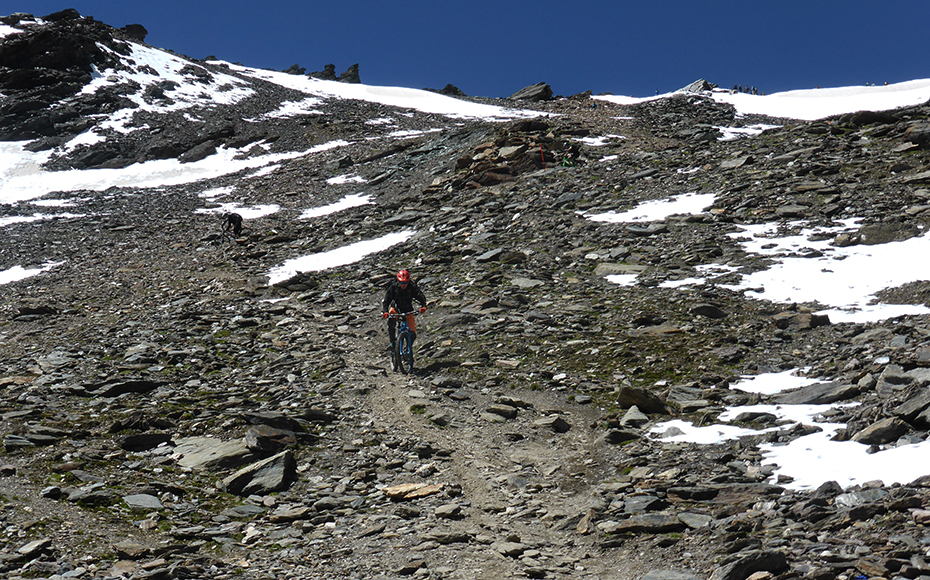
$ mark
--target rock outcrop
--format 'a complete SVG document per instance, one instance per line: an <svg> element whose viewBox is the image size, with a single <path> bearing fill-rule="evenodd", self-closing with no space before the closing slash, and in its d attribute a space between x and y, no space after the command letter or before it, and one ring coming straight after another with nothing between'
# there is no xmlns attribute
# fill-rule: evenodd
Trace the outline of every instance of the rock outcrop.
<svg viewBox="0 0 930 580"><path fill-rule="evenodd" d="M511 100L532 101L547 101L553 99L553 92L550 86L543 82L541 82L536 84L528 86L513 94L509 97Z"/></svg>

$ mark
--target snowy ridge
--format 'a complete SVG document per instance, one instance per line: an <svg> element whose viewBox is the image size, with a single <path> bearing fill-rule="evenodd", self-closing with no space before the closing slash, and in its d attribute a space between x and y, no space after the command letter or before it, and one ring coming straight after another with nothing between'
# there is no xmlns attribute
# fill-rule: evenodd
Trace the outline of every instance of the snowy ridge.
<svg viewBox="0 0 930 580"><path fill-rule="evenodd" d="M786 91L767 95L754 95L719 89L705 94L719 102L731 104L743 115L753 114L802 120L815 120L837 115L862 111L885 111L922 104L930 101L930 78L880 86L857 86ZM591 98L623 105L632 105L667 98L680 93L668 93L644 98L607 95L599 95Z"/></svg>
<svg viewBox="0 0 930 580"><path fill-rule="evenodd" d="M386 87L324 80L278 72L251 68L222 61L209 61L213 64L224 65L235 71L250 77L270 82L315 96L331 98L360 100L389 106L416 110L420 112L443 115L453 119L482 119L490 121L501 121L540 116L539 112L507 108L470 102L423 90L395 87Z"/></svg>

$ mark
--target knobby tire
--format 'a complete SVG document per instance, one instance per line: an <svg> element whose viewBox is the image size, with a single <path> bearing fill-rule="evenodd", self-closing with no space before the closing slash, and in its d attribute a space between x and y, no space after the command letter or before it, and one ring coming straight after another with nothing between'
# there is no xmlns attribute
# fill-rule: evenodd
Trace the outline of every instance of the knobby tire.
<svg viewBox="0 0 930 580"><path fill-rule="evenodd" d="M400 370L401 365L400 363L401 359L399 355L399 344L395 342L395 346L391 350L390 354L391 358L392 370L396 372Z"/></svg>
<svg viewBox="0 0 930 580"><path fill-rule="evenodd" d="M399 335L398 337L396 353L399 363L400 371L405 374L413 372L413 354L410 334L405 332Z"/></svg>

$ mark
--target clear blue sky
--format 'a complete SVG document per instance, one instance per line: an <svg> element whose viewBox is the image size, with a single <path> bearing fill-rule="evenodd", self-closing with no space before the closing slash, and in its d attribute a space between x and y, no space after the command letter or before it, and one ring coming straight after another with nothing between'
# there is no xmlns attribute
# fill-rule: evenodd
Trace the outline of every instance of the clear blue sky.
<svg viewBox="0 0 930 580"><path fill-rule="evenodd" d="M254 67L284 69L296 63L314 72L333 62L338 74L358 62L363 83L437 89L451 82L469 95L503 97L540 80L549 83L556 94L569 95L588 90L638 96L674 90L702 77L721 86L752 85L765 92L807 88L890 83L930 77L930 59L926 47L930 3L926 0L788 0L774 1L740 0L567 1L474 0L336 1L266 0L262 2L200 0L144 2L120 0L11 0L2 14L27 11L40 17L68 7L117 28L134 22L147 27L147 43L200 59L209 55Z"/></svg>

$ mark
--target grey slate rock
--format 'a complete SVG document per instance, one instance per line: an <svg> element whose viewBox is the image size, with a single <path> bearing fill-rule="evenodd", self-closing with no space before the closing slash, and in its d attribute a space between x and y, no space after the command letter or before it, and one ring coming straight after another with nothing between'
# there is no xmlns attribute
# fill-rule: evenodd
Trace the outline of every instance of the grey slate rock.
<svg viewBox="0 0 930 580"><path fill-rule="evenodd" d="M904 402L893 409L892 413L906 421L911 421L918 416L921 412L930 407L930 389L923 388L917 394L911 397Z"/></svg>
<svg viewBox="0 0 930 580"><path fill-rule="evenodd" d="M690 308L690 313L713 319L722 319L727 317L728 313L713 304L703 303L701 304L696 304Z"/></svg>
<svg viewBox="0 0 930 580"><path fill-rule="evenodd" d="M264 514L267 510L263 507L251 504L242 504L222 511L220 515L235 519L241 519L252 518Z"/></svg>
<svg viewBox="0 0 930 580"><path fill-rule="evenodd" d="M160 500L155 496L148 494L135 494L133 495L129 495L122 498L130 509L146 510L157 509L161 509L164 507Z"/></svg>
<svg viewBox="0 0 930 580"><path fill-rule="evenodd" d="M930 407L926 408L914 418L912 422L916 426L921 428L926 429L930 428Z"/></svg>
<svg viewBox="0 0 930 580"><path fill-rule="evenodd" d="M484 263L492 261L497 261L505 254L506 250L503 248L496 248L480 255L475 257L475 261L479 263Z"/></svg>
<svg viewBox="0 0 930 580"><path fill-rule="evenodd" d="M702 577L694 573L688 571L666 570L652 570L641 577L641 580L704 580Z"/></svg>
<svg viewBox="0 0 930 580"><path fill-rule="evenodd" d="M838 495L834 500L835 505L840 507L851 508L880 501L890 494L882 489L869 489L858 492L847 493Z"/></svg>
<svg viewBox="0 0 930 580"><path fill-rule="evenodd" d="M265 425L279 429L291 431L298 431L302 428L300 423L294 418L279 412L258 411L256 412L246 412L241 415L248 423L255 425Z"/></svg>
<svg viewBox="0 0 930 580"><path fill-rule="evenodd" d="M335 72L335 64L326 64L323 71L312 72L308 74L309 77L314 78L321 80L327 80L334 81L339 80Z"/></svg>
<svg viewBox="0 0 930 580"><path fill-rule="evenodd" d="M57 486L50 486L43 488L40 492L40 496L45 498L52 499L57 499L61 498L62 494L62 489Z"/></svg>
<svg viewBox="0 0 930 580"><path fill-rule="evenodd" d="M119 442L120 448L129 451L145 451L156 448L163 443L171 442L171 435L166 433L144 433L125 436Z"/></svg>
<svg viewBox="0 0 930 580"><path fill-rule="evenodd" d="M812 495L812 499L828 499L833 498L844 491L842 488L837 482L831 480L824 483L818 487Z"/></svg>
<svg viewBox="0 0 930 580"><path fill-rule="evenodd" d="M35 447L35 443L24 437L17 435L9 434L4 437L3 443L4 447L7 451L31 447Z"/></svg>
<svg viewBox="0 0 930 580"><path fill-rule="evenodd" d="M16 552L28 558L33 558L46 551L52 546L52 538L43 538L37 540L31 541L18 548Z"/></svg>
<svg viewBox="0 0 930 580"><path fill-rule="evenodd" d="M296 462L293 455L290 451L284 451L276 455L243 468L222 480L219 485L229 493L243 496L254 495L263 495L285 489L294 479L296 475Z"/></svg>
<svg viewBox="0 0 930 580"><path fill-rule="evenodd" d="M359 71L359 64L353 64L344 72L340 74L337 80L340 82L358 84L356 83L361 83Z"/></svg>
<svg viewBox="0 0 930 580"><path fill-rule="evenodd" d="M518 413L518 409L514 406L503 404L492 404L487 407L486 412L494 414L509 419L515 418Z"/></svg>
<svg viewBox="0 0 930 580"><path fill-rule="evenodd" d="M722 169L733 169L741 167L747 164L751 164L753 160L751 156L742 156L730 159L725 161L721 162L720 167Z"/></svg>
<svg viewBox="0 0 930 580"><path fill-rule="evenodd" d="M616 522L606 522L598 527L608 534L637 533L647 533L654 534L675 532L683 530L687 527L676 515L670 514L640 514L634 515L627 519Z"/></svg>
<svg viewBox="0 0 930 580"><path fill-rule="evenodd" d="M597 276L603 276L621 274L640 274L646 271L649 267L638 264L630 264L606 262L601 262L595 267L594 274Z"/></svg>
<svg viewBox="0 0 930 580"><path fill-rule="evenodd" d="M239 466L245 463L253 456L243 440L224 441L216 438L200 437L190 437L177 440L175 451L180 457L178 464L183 467L199 469L210 469Z"/></svg>
<svg viewBox="0 0 930 580"><path fill-rule="evenodd" d="M289 430L276 428L266 425L256 425L249 428L244 437L243 441L250 451L251 451L259 456L263 456L275 453L285 448L294 446L298 443L295 433Z"/></svg>
<svg viewBox="0 0 930 580"><path fill-rule="evenodd" d="M157 381L142 379L127 379L95 384L88 384L84 385L84 389L91 392L96 396L104 398L112 398L129 393L148 393L167 383L161 381Z"/></svg>
<svg viewBox="0 0 930 580"><path fill-rule="evenodd" d="M571 425L561 417L557 415L551 415L534 421L534 425L541 428L548 429L557 433L564 433L570 430Z"/></svg>
<svg viewBox="0 0 930 580"><path fill-rule="evenodd" d="M618 394L616 401L620 408L628 409L635 406L642 412L646 414L667 414L667 409L665 403L655 394L645 389L629 386L623 386Z"/></svg>
<svg viewBox="0 0 930 580"><path fill-rule="evenodd" d="M710 576L708 580L744 580L750 575L756 572L765 571L777 574L787 569L788 565L785 554L779 551L759 550L753 550L737 554L732 561L716 569Z"/></svg>
<svg viewBox="0 0 930 580"><path fill-rule="evenodd" d="M777 404L826 404L851 399L859 394L861 388L857 385L830 382L828 383L819 383L776 395L772 398Z"/></svg>
<svg viewBox="0 0 930 580"><path fill-rule="evenodd" d="M498 543L493 546L496 551L502 555L507 557L516 558L523 554L527 550L527 546L520 542L507 541Z"/></svg>
<svg viewBox="0 0 930 580"><path fill-rule="evenodd" d="M611 429L601 438L607 443L617 445L625 443L629 441L642 438L641 434L627 430Z"/></svg>
<svg viewBox="0 0 930 580"><path fill-rule="evenodd" d="M678 518L691 529L700 529L710 525L710 523L714 521L714 517L707 515L688 512L683 512L678 514Z"/></svg>
<svg viewBox="0 0 930 580"><path fill-rule="evenodd" d="M637 428L641 427L649 422L649 417L640 411L636 405L631 406L620 420L620 425L625 428L628 427Z"/></svg>
<svg viewBox="0 0 930 580"><path fill-rule="evenodd" d="M632 225L625 227L625 231L630 234L636 236L642 236L642 237L668 233L668 226L662 223L652 223L644 226L636 225Z"/></svg>
<svg viewBox="0 0 930 580"><path fill-rule="evenodd" d="M696 486L694 487L674 487L667 490L668 496L672 499L699 501L703 501L712 499L717 496L720 490L715 488Z"/></svg>
<svg viewBox="0 0 930 580"><path fill-rule="evenodd" d="M513 100L542 101L546 101L551 100L553 96L553 92L550 86L544 82L542 82L528 86L513 94L509 98Z"/></svg>
<svg viewBox="0 0 930 580"><path fill-rule="evenodd" d="M697 80L678 90L678 92L693 93L699 93L711 90L718 85L713 84L702 78Z"/></svg>
<svg viewBox="0 0 930 580"><path fill-rule="evenodd" d="M855 434L852 438L853 441L868 445L880 445L892 442L896 440L908 430L907 424L895 417L883 419L863 429Z"/></svg>
<svg viewBox="0 0 930 580"><path fill-rule="evenodd" d="M668 505L664 500L652 495L637 495L633 496L626 496L624 510L627 513L641 513L651 511L657 511L663 509Z"/></svg>

